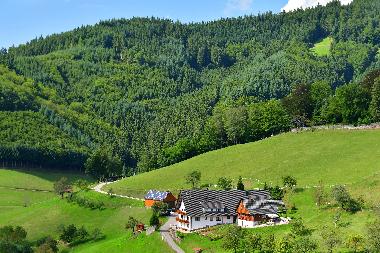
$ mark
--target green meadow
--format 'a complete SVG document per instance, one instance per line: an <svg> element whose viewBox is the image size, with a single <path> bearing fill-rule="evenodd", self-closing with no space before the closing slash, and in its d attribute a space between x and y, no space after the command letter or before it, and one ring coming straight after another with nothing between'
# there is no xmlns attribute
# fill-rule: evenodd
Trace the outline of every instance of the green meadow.
<svg viewBox="0 0 380 253"><path fill-rule="evenodd" d="M58 239L59 233L57 229L60 224L66 225L73 224L77 226L84 226L90 231L98 228L106 235L105 239L95 242L90 242L76 246L70 249L70 252L142 252L165 253L170 251L157 232L149 236L142 234L135 238L132 237L130 231L126 231L124 226L129 216L133 216L147 225L152 211L143 207L143 202L128 199L112 198L106 195L99 194L91 191L78 193L83 197L104 202L105 206L104 210L92 210L88 208L81 207L74 203L69 203L52 192L53 188L53 182L63 176L66 176L69 180L73 181L79 178L85 178L82 174L41 171L34 172L23 170L18 170L0 169L0 226L9 225L19 225L25 228L28 233L28 239L34 241L44 236L50 235Z"/></svg>
<svg viewBox="0 0 380 253"><path fill-rule="evenodd" d="M234 146L210 152L171 166L125 179L107 186L105 190L112 188L113 192L142 197L148 189L171 190L175 193L190 186L185 183L185 175L194 170L200 170L202 174L201 184L216 184L219 177L224 176L234 179L234 184L239 176L243 177L246 188L262 187L264 182L274 185L281 184L282 176L291 175L298 180L298 188L287 196L288 202L296 207L296 211L286 215L293 218L301 218L313 231L312 237L322 245L321 230L324 225L333 225L333 218L338 212L342 213L338 230L344 242L350 235L365 234L367 223L373 221L376 217L375 207L380 205L380 130L318 130L298 133L288 133L265 139L257 142ZM22 225L28 232L28 239L32 241L47 235L58 237L57 227L61 224L74 224L86 227L89 231L99 227L106 236L104 240L82 244L70 249L73 252L170 252L158 233L148 236L143 234L134 239L124 226L129 215L133 216L147 224L152 211L144 208L142 201L107 196L90 191L77 193L87 199L104 202L105 210L93 210L62 200L52 192L53 182L64 175L72 181L85 177L81 174L48 172L44 171L36 172L0 169L0 225ZM356 213L343 212L335 203L322 207L315 206L314 187L322 180L327 193L336 184L345 184L354 198L362 197L365 201L365 209ZM190 234L185 236L180 245L186 252L193 252L194 248L200 247L207 252L225 252L222 247L222 240L213 240L197 234ZM272 233L279 237L290 231L290 226L279 226L247 230L252 233L268 234ZM348 252L343 243L339 250L343 252ZM216 229L215 233L222 231L222 227Z"/></svg>
<svg viewBox="0 0 380 253"><path fill-rule="evenodd" d="M288 201L296 207L297 211L289 215L293 218L302 218L307 226L313 230L313 238L323 246L323 241L320 234L322 227L326 225L333 226L333 218L338 212L342 214L340 222L339 232L343 242L351 235L365 234L367 223L373 221L377 215L373 208L380 205L380 130L318 130L298 133L287 133L252 143L234 146L210 152L171 166L125 179L106 187L111 188L118 193L141 196L149 189L171 190L175 192L191 186L185 184L185 175L194 170L200 170L202 175L201 184L209 184L214 185L221 176L230 177L236 182L241 175L247 188L262 187L264 182L275 185L281 184L283 176L290 175L296 178L298 182L298 189L288 196ZM333 204L321 208L316 205L314 197L315 186L321 181L325 187L326 192L330 192L333 185L341 184L346 186L354 198L362 197L365 201L365 208L361 211L353 214L342 211L338 206ZM180 246L188 252L192 252L193 248L200 247L209 252L223 252L221 240L213 241L203 236L192 234L186 235ZM266 234L271 233L281 236L290 231L290 226L280 226L248 230L249 232ZM340 248L340 252L348 252L343 243Z"/></svg>
<svg viewBox="0 0 380 253"><path fill-rule="evenodd" d="M112 188L117 193L133 195L142 197L148 189L170 190L177 193L180 189L191 187L185 183L185 175L194 170L199 170L202 175L200 184L216 184L219 177L223 176L232 178L236 184L239 175L243 177L246 185L250 187L260 187L265 182L273 184L280 184L283 176L290 175L297 178L299 187L315 186L321 179L326 185L341 184L350 184L359 183L368 178L372 178L376 174L380 172L380 130L318 130L298 133L286 133L256 142L233 146L203 154L180 163L157 170L124 179L116 183L107 186L106 189Z"/></svg>

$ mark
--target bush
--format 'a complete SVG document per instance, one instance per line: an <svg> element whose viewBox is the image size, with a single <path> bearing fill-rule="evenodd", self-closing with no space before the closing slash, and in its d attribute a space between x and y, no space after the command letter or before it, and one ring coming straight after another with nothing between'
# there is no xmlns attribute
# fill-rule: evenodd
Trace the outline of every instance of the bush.
<svg viewBox="0 0 380 253"><path fill-rule="evenodd" d="M67 200L71 203L75 203L82 207L89 208L95 210L95 209L104 210L105 208L105 206L104 202L100 201L96 201L88 199L87 199L76 194L72 194Z"/></svg>
<svg viewBox="0 0 380 253"><path fill-rule="evenodd" d="M344 186L338 185L339 186L335 186L332 190L332 195L333 197L340 206L346 211L352 212L356 212L361 210L364 204L352 198L348 191Z"/></svg>
<svg viewBox="0 0 380 253"><path fill-rule="evenodd" d="M51 237L50 236L44 237L36 241L38 242L36 243L38 248L36 252L54 252L54 253L58 252L58 242Z"/></svg>
<svg viewBox="0 0 380 253"><path fill-rule="evenodd" d="M185 234L179 231L176 231L176 236L181 239L184 239L185 235Z"/></svg>
<svg viewBox="0 0 380 253"><path fill-rule="evenodd" d="M150 226L159 226L159 218L157 214L155 213L153 213L150 219Z"/></svg>
<svg viewBox="0 0 380 253"><path fill-rule="evenodd" d="M275 187L270 186L265 183L264 188L264 190L268 191L273 199L275 200L279 200L283 199L285 192L278 186L273 186Z"/></svg>
<svg viewBox="0 0 380 253"><path fill-rule="evenodd" d="M104 234L97 228L90 234L84 226L78 228L73 224L66 226L60 226L61 233L60 238L63 241L70 244L72 246L92 240L95 241L101 240L101 239L105 238Z"/></svg>

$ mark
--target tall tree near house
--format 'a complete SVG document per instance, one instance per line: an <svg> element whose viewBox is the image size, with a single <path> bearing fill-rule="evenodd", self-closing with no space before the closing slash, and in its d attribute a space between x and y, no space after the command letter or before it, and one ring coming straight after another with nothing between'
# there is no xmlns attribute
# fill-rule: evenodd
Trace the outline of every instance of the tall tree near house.
<svg viewBox="0 0 380 253"><path fill-rule="evenodd" d="M242 179L241 175L238 180L237 186L237 190L245 190L245 187L242 180Z"/></svg>
<svg viewBox="0 0 380 253"><path fill-rule="evenodd" d="M201 172L196 170L197 171L193 171L189 173L186 177L186 183L191 185L194 190L198 185L199 185L201 177Z"/></svg>
<svg viewBox="0 0 380 253"><path fill-rule="evenodd" d="M160 215L167 213L168 209L168 204L163 202L155 202L152 207L153 213L154 213L159 216Z"/></svg>
<svg viewBox="0 0 380 253"><path fill-rule="evenodd" d="M63 194L70 190L71 190L72 186L71 185L66 177L62 177L62 178L55 182L53 187L54 187L55 194L56 193L61 196L62 200L64 196L65 195Z"/></svg>
<svg viewBox="0 0 380 253"><path fill-rule="evenodd" d="M369 109L372 119L373 122L380 122L380 78L376 78L374 82L372 88L371 96L371 100Z"/></svg>

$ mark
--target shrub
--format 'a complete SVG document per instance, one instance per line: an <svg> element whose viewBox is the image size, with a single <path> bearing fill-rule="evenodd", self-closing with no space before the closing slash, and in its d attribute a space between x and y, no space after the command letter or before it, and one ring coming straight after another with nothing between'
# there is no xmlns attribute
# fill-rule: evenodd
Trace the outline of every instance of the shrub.
<svg viewBox="0 0 380 253"><path fill-rule="evenodd" d="M151 217L149 222L150 224L150 226L158 226L159 224L159 218L157 214L155 213L153 213Z"/></svg>
<svg viewBox="0 0 380 253"><path fill-rule="evenodd" d="M68 202L73 203L75 203L82 207L89 208L94 210L97 209L102 210L106 207L105 206L104 202L100 201L96 201L88 199L87 199L76 194L73 194L68 198Z"/></svg>
<svg viewBox="0 0 380 253"><path fill-rule="evenodd" d="M185 236L185 234L179 231L176 231L176 236L181 239L183 239Z"/></svg>
<svg viewBox="0 0 380 253"><path fill-rule="evenodd" d="M344 186L338 185L339 186L335 186L332 190L332 195L333 197L336 201L344 210L352 212L356 212L361 210L363 204L356 200L352 198L348 191Z"/></svg>

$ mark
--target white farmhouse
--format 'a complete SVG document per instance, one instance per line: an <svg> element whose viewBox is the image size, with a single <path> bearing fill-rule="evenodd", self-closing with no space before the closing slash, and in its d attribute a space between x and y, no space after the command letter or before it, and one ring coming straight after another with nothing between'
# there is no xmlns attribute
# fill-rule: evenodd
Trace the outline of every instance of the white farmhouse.
<svg viewBox="0 0 380 253"><path fill-rule="evenodd" d="M271 200L270 194L266 191L251 191L231 190L227 191L221 190L185 190L180 192L177 203L177 227L186 231L190 231L222 224L229 224L236 223L240 226L245 227L253 227L260 223L276 216L279 208L284 204L280 201Z"/></svg>

